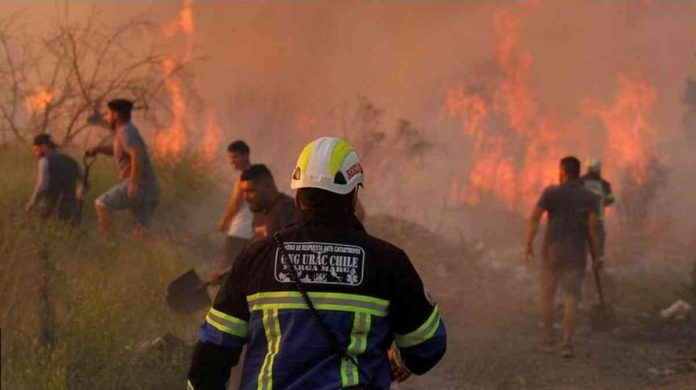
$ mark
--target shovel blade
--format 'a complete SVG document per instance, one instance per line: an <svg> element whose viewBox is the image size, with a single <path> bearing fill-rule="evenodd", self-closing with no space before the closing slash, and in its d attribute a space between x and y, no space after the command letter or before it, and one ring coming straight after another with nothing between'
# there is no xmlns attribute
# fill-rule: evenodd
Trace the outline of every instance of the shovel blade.
<svg viewBox="0 0 696 390"><path fill-rule="evenodd" d="M591 328L595 331L602 331L600 332L610 331L615 328L616 324L616 318L615 313L612 307L608 305L604 304L595 304L591 309Z"/></svg>
<svg viewBox="0 0 696 390"><path fill-rule="evenodd" d="M206 289L207 284L203 282L196 272L192 268L171 283L168 288L167 299L167 304L173 311L184 314L190 314L202 309L209 308L212 303Z"/></svg>

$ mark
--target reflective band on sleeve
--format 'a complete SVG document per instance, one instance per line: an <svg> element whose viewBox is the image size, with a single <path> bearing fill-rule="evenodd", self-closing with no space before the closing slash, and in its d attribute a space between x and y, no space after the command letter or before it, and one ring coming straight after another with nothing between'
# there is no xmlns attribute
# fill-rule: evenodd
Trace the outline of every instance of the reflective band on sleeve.
<svg viewBox="0 0 696 390"><path fill-rule="evenodd" d="M357 360L357 356L365 352L367 345L367 341L371 325L371 315L363 313L356 313L354 316L354 321L350 339L351 341L347 349L348 355L353 356ZM350 387L359 385L359 371L357 366L350 360L341 358L341 373L342 387Z"/></svg>
<svg viewBox="0 0 696 390"><path fill-rule="evenodd" d="M387 316L387 310L389 305L389 301L367 296L350 294L310 292L309 295L315 307L319 310L326 310L345 311L357 313L363 313L383 317ZM260 293L247 296L250 310L255 311L273 309L294 309L307 310L308 308L299 292L293 291L279 292Z"/></svg>
<svg viewBox="0 0 696 390"><path fill-rule="evenodd" d="M247 332L248 324L247 322L232 316L226 314L211 307L206 317L206 322L219 331L232 335L244 338Z"/></svg>
<svg viewBox="0 0 696 390"><path fill-rule="evenodd" d="M430 316L417 330L405 335L395 335L395 339L398 346L402 348L405 348L417 345L422 343L433 337L437 330L440 324L440 315L438 307L435 306Z"/></svg>
<svg viewBox="0 0 696 390"><path fill-rule="evenodd" d="M190 381L191 380L187 381L187 390L195 390L195 389Z"/></svg>
<svg viewBox="0 0 696 390"><path fill-rule="evenodd" d="M257 390L271 390L273 387L273 367L275 358L279 352L280 347L281 335L280 325L278 317L278 310L263 310L263 325L267 341L267 352L260 370L257 383Z"/></svg>

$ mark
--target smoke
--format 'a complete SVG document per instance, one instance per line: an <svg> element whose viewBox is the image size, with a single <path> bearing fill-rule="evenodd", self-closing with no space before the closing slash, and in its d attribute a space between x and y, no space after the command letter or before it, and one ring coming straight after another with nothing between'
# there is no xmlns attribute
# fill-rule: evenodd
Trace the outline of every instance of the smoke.
<svg viewBox="0 0 696 390"><path fill-rule="evenodd" d="M434 229L442 228L443 215L455 215L473 204L492 204L505 212L524 216L542 188L555 180L555 162L564 155L575 154L582 159L600 156L619 193L627 166L647 173L651 157L670 167L669 180L661 186L680 201L677 216L696 209L695 202L681 193L694 191L689 166L693 163L684 129L684 82L695 70L696 4L683 2L537 2L531 3L321 2L198 2L178 3L97 3L100 10L116 19L143 15L173 29L184 30L183 40L190 39L199 89L217 119L210 126L221 133L218 141L210 135L203 148L209 152L217 141L221 152L229 140L241 138L251 143L253 160L270 164L281 187L289 192L287 183L296 157L304 144L321 135L344 135L365 151L367 182L363 197L368 211L402 215ZM416 141L429 147L415 150L398 143L406 121L418 134ZM380 111L371 123L360 120L367 104ZM644 155L639 164L623 151L628 147ZM69 5L75 18L88 6L77 3ZM637 105L623 104L632 91ZM203 125L198 135L193 128L196 139L204 139ZM636 128L637 117L646 125ZM637 140L631 129L640 131Z"/></svg>

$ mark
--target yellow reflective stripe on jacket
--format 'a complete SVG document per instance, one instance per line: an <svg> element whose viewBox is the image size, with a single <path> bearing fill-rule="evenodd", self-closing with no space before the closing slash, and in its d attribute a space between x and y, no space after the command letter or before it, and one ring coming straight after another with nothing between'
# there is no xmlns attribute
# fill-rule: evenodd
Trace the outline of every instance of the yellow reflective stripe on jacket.
<svg viewBox="0 0 696 390"><path fill-rule="evenodd" d="M345 311L357 313L364 313L381 317L386 317L389 305L389 301L377 298L362 295L335 293L309 292L310 299L318 310L328 310ZM260 293L248 296L249 310L254 311L272 309L309 309L298 291L284 291L282 292L272 292Z"/></svg>
<svg viewBox="0 0 696 390"><path fill-rule="evenodd" d="M354 356L357 362L357 355L364 353L367 347L367 341L371 325L371 315L363 313L355 313L353 325L350 341L351 340L346 352L349 356ZM358 367L350 360L341 358L341 373L342 387L359 386L359 374Z"/></svg>
<svg viewBox="0 0 696 390"><path fill-rule="evenodd" d="M219 311L211 307L206 317L206 322L221 332L240 337L246 337L248 326L247 322Z"/></svg>
<svg viewBox="0 0 696 390"><path fill-rule="evenodd" d="M187 390L195 390L195 389L190 381L187 381Z"/></svg>
<svg viewBox="0 0 696 390"><path fill-rule="evenodd" d="M426 341L432 337L436 332L440 324L440 315L438 307L435 306L430 316L419 328L412 332L405 335L395 335L395 339L398 346L404 348L414 346Z"/></svg>
<svg viewBox="0 0 696 390"><path fill-rule="evenodd" d="M279 352L280 347L281 335L280 325L278 317L278 310L264 310L262 320L267 342L267 352L260 370L257 382L257 390L271 390L273 387L273 367L275 358Z"/></svg>

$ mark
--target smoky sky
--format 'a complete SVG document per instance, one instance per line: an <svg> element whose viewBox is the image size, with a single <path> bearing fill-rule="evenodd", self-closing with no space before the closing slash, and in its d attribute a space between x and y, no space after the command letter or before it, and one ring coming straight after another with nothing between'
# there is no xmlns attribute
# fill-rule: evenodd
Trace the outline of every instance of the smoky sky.
<svg viewBox="0 0 696 390"><path fill-rule="evenodd" d="M388 133L402 117L421 129L434 146L424 161L412 162L405 156L401 171L389 178L368 176L366 203L369 208L404 213L429 226L436 224L441 196L452 176L467 176L471 143L462 133L462 121L446 114L447 89L494 75L496 39L492 21L494 13L503 11L524 14L517 46L533 56L528 81L542 112L573 125L565 128L572 140L586 137L585 143L593 144L593 122L580 120L582 101L611 102L616 93L619 76L647 83L655 89L658 99L648 116L658 133L656 149L673 165L672 186L691 188L693 161L682 121L687 107L682 103L688 77L696 77L696 2L599 2L577 1L520 3L504 2L429 2L411 1L325 2L247 1L243 2L193 1L195 30L193 42L198 88L203 97L214 110L226 139L243 138L252 143L253 157L270 164L279 179L287 175L302 146L317 136L335 134L339 131L339 107L353 107L357 96L363 96L384 110L383 126ZM17 10L28 20L47 20L58 10L68 8L72 19L85 17L91 7L96 7L107 24L141 16L163 24L176 18L182 3L174 1L118 2L6 2L0 3L0 13L6 16ZM682 189L673 195L690 211L695 204ZM296 117L315 117L314 125L298 129ZM187 38L179 36L166 42L175 51ZM287 191L287 180L280 181L280 187ZM404 188L413 194L404 198Z"/></svg>

